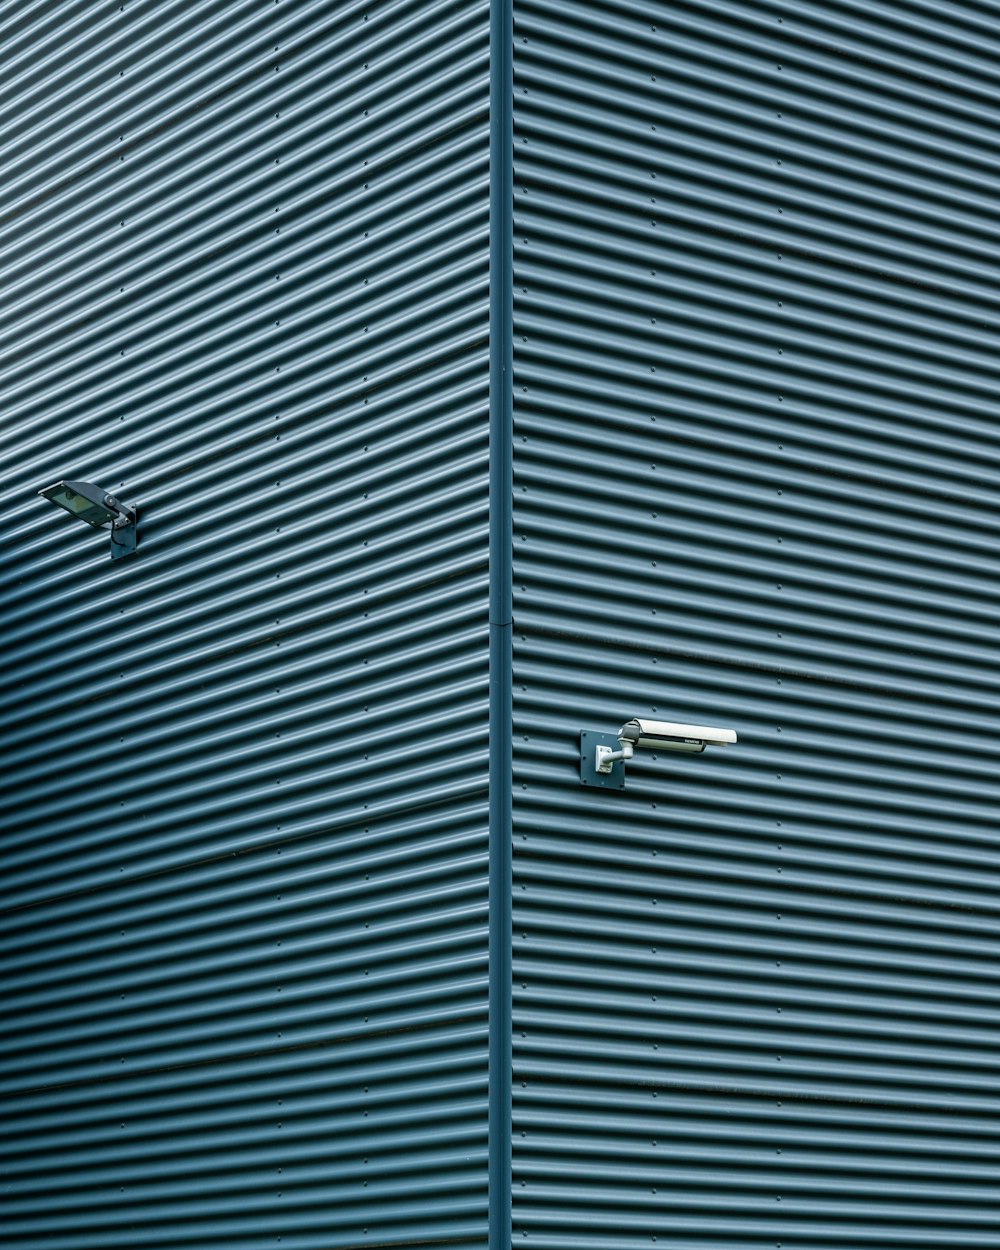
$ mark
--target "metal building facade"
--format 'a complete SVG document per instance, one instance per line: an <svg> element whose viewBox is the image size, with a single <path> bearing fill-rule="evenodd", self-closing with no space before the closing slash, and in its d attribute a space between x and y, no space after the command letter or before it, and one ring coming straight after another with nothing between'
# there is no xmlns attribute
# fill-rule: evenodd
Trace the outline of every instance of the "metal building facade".
<svg viewBox="0 0 1000 1250"><path fill-rule="evenodd" d="M514 1244L551 1250L669 1248L994 1247L1000 1234L998 734L1000 473L997 207L1000 202L1000 13L994 4L663 2L516 0L514 49ZM579 730L613 730L632 714L737 727L739 746L704 757L635 758L620 794L578 789Z"/></svg>
<svg viewBox="0 0 1000 1250"><path fill-rule="evenodd" d="M3 6L2 403L3 834L2 1239L8 1247L340 1247L364 1245L484 1245L487 1225L487 936L489 8L483 3L123 3ZM112 564L106 538L87 533L34 495L59 477L92 479L140 504L139 554Z"/></svg>
<svg viewBox="0 0 1000 1250"><path fill-rule="evenodd" d="M446 1247L721 1250L993 1249L1000 1233L998 1166L997 586L1000 474L996 206L1000 199L1000 13L993 3L548 0L82 2L0 6L6 167L0 202L2 756L2 1234L10 1247ZM579 734L643 714L737 727L738 747L702 757L635 757L621 793L579 787ZM96 480L140 504L139 555L112 564L104 541L54 513L33 492L62 476Z"/></svg>

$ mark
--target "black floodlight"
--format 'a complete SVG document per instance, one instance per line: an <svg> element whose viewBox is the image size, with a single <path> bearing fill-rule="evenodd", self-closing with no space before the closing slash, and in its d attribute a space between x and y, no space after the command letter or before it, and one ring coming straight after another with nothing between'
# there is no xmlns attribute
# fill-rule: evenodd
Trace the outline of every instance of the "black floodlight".
<svg viewBox="0 0 1000 1250"><path fill-rule="evenodd" d="M61 507L78 519L97 529L110 530L111 542L111 558L116 559L135 551L137 538L136 528L136 508L122 503L115 497L93 483L69 481L62 481L37 493Z"/></svg>

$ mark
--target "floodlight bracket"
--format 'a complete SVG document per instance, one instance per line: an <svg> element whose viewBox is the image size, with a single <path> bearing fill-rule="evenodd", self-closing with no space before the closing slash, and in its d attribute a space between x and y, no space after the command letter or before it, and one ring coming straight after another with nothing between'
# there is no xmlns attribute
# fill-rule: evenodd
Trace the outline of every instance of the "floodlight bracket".
<svg viewBox="0 0 1000 1250"><path fill-rule="evenodd" d="M112 560L116 560L135 552L137 544L137 505L122 505L116 503L122 510L117 519L112 523L111 530L110 554Z"/></svg>

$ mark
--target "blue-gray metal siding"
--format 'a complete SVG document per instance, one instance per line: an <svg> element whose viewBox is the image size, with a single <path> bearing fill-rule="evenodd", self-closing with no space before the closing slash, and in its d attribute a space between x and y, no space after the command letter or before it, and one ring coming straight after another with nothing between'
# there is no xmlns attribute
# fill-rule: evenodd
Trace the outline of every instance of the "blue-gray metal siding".
<svg viewBox="0 0 1000 1250"><path fill-rule="evenodd" d="M1000 261L1000 7L973 3L750 3L515 0L514 163L514 1244L549 1250L679 1248L994 1247L1000 1238L1000 855L997 848L1000 534ZM700 757L635 758L621 794L578 788L578 734L643 714L738 728L739 746Z"/></svg>
<svg viewBox="0 0 1000 1250"><path fill-rule="evenodd" d="M3 1034L0 1044L4 1245L15 1248L481 1246L487 1235L488 161L489 6L478 0L323 5L296 0L126 3L7 4L1 9L4 175L0 198L2 532L0 536ZM141 504L139 554L112 564L107 543L34 496L61 476L93 479Z"/></svg>
<svg viewBox="0 0 1000 1250"><path fill-rule="evenodd" d="M490 955L489 1244L492 1250L509 1250L511 1227L512 930L511 925L512 851L511 836L512 792L512 432L512 311L513 251L512 245L513 15L511 0L491 0L490 87L490 727Z"/></svg>

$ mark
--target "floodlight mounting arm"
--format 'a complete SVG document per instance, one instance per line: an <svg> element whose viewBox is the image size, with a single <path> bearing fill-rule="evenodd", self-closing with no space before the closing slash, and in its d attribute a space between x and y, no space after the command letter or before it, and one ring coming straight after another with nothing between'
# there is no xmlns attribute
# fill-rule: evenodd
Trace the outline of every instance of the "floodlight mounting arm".
<svg viewBox="0 0 1000 1250"><path fill-rule="evenodd" d="M110 509L115 509L118 515L112 523L112 528L119 528L129 525L134 525L136 521L136 507L125 504L110 494L105 496L105 505Z"/></svg>

